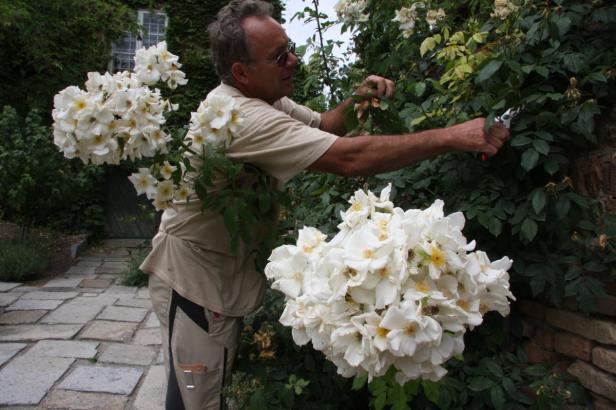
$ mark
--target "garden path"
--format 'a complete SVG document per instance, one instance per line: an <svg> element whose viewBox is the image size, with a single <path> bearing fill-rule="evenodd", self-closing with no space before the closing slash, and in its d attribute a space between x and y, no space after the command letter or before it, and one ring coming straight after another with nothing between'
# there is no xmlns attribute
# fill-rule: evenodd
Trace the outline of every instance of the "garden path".
<svg viewBox="0 0 616 410"><path fill-rule="evenodd" d="M12 409L42 408L47 409L134 409L155 410L164 408L165 373L161 355L159 322L152 310L147 288L119 286L119 275L127 266L133 253L145 244L138 240L106 240L102 246L87 249L75 259L73 264L65 273L36 286L29 286L19 283L0 282L0 394L0 407Z"/></svg>

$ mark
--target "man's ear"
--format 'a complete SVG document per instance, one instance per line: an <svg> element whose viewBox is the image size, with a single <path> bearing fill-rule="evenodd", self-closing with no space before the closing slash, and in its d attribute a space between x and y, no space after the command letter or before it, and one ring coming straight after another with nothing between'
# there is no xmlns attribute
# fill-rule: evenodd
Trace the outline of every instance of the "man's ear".
<svg viewBox="0 0 616 410"><path fill-rule="evenodd" d="M235 81L241 84L245 84L248 82L248 78L247 73L248 69L247 65L241 62L234 62L231 67L231 73Z"/></svg>

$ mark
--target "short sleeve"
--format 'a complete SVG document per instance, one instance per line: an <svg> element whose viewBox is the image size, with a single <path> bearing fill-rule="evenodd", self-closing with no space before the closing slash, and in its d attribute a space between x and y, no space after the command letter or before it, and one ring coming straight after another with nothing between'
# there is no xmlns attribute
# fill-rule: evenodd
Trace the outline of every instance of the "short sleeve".
<svg viewBox="0 0 616 410"><path fill-rule="evenodd" d="M243 98L240 105L240 112L244 115L244 119L226 152L228 157L245 162L249 162L257 166L280 181L285 182L309 166L328 150L338 137L317 128L320 121L320 115L287 99L278 107L272 106L260 100Z"/></svg>

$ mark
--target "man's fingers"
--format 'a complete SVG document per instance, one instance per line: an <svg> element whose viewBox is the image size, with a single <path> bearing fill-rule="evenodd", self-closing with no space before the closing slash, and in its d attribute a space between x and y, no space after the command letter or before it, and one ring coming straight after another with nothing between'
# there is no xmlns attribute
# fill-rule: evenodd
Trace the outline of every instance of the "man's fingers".
<svg viewBox="0 0 616 410"><path fill-rule="evenodd" d="M365 79L362 85L369 90L371 89L372 92L368 91L367 95L378 97L392 97L394 90L394 81L375 75L371 75Z"/></svg>

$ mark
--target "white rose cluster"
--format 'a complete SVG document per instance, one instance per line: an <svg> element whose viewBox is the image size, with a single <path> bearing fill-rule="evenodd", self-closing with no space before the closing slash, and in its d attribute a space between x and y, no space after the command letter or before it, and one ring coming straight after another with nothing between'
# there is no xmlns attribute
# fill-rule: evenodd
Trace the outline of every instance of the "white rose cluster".
<svg viewBox="0 0 616 410"><path fill-rule="evenodd" d="M368 21L369 15L363 13L367 5L367 0L340 0L334 5L334 9L340 19L345 23L350 24L354 24L360 22L364 22Z"/></svg>
<svg viewBox="0 0 616 410"><path fill-rule="evenodd" d="M185 73L179 70L181 66L178 56L173 54L168 51L166 42L163 41L147 49L143 48L136 51L135 56L135 73L137 80L146 85L153 85L161 81L165 82L170 89L174 89L179 85L184 85L188 82L185 78Z"/></svg>
<svg viewBox="0 0 616 410"><path fill-rule="evenodd" d="M186 138L190 144L191 148L195 150L200 151L207 145L217 148L222 147L227 148L232 140L232 136L243 119L231 96L219 95L213 94L200 104L196 112L192 112L189 128Z"/></svg>
<svg viewBox="0 0 616 410"><path fill-rule="evenodd" d="M52 112L54 133L54 142L67 158L80 158L84 163L103 164L119 164L121 160L132 160L144 157L151 157L157 152L166 152L170 137L161 128L166 121L164 113L178 108L162 97L160 90L148 88L156 78L174 82L178 84L186 83L183 73L177 74L177 57L166 50L164 42L145 50L137 51L135 72L119 72L114 74L90 72L84 90L74 86L70 86L59 92L54 98L54 108ZM154 61L170 61L169 65L150 63Z"/></svg>
<svg viewBox="0 0 616 410"><path fill-rule="evenodd" d="M400 29L404 38L410 38L414 33L416 24L420 17L419 9L426 9L426 4L423 2L415 2L409 7L403 7L395 12L396 16L391 20L399 22ZM442 20L446 17L445 11L441 8L437 9L431 9L427 10L425 19L429 26L430 30L432 30L436 27L438 22Z"/></svg>
<svg viewBox="0 0 616 410"><path fill-rule="evenodd" d="M438 199L426 210L412 209L404 211L389 200L391 185L383 190L378 198L371 192L357 191L350 200L351 206L342 216L338 234L329 242L324 234L311 226L300 230L296 245L287 245L276 248L271 255L264 274L272 281L272 287L286 294L286 305L279 322L292 328L293 340L300 346L309 342L337 366L339 373L347 378L362 373L371 378L384 375L392 365L396 370L396 379L401 385L408 380L422 378L437 381L446 374L443 364L450 358L463 352L465 330L481 324L485 313L494 310L505 316L509 313L509 299L515 299L510 291L508 270L513 262L507 257L492 262L483 251L474 251L474 241L468 243L462 232L465 221L463 214L459 212L445 216L443 212L444 203Z"/></svg>
<svg viewBox="0 0 616 410"><path fill-rule="evenodd" d="M491 18L497 18L503 20L507 19L509 15L516 12L519 7L509 0L494 0L494 10L491 14Z"/></svg>

